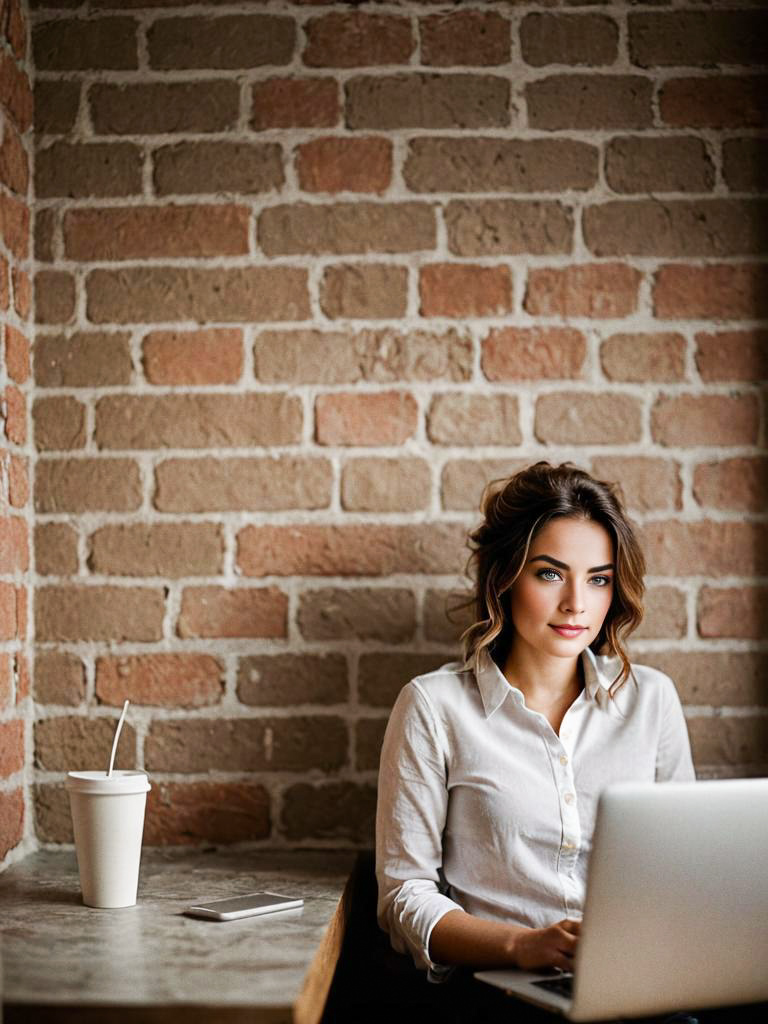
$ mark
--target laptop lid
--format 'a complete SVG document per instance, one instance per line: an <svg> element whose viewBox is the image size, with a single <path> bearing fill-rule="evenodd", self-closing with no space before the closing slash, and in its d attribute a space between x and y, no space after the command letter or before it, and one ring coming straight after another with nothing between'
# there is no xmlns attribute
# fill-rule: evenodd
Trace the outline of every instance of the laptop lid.
<svg viewBox="0 0 768 1024"><path fill-rule="evenodd" d="M741 779L683 783L620 783L606 789L600 799L590 862L584 916L575 967L574 994L570 1005L559 999L550 1003L574 1021L597 1020L768 1000L768 779ZM518 988L512 971L497 971L477 976L524 998L531 998L530 973Z"/></svg>

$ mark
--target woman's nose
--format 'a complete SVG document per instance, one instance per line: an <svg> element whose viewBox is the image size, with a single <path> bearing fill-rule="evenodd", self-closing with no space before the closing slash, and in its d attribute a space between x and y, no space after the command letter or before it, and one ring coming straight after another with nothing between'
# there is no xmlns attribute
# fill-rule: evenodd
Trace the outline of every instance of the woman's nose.
<svg viewBox="0 0 768 1024"><path fill-rule="evenodd" d="M573 584L568 589L563 598L561 604L562 610L574 614L579 614L583 612L585 608L585 602L583 590L580 586Z"/></svg>

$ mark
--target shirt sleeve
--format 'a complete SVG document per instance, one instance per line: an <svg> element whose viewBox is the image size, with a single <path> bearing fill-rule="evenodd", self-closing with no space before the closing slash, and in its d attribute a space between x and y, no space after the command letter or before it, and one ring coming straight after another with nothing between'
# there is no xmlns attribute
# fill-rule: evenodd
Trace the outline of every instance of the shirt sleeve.
<svg viewBox="0 0 768 1024"><path fill-rule="evenodd" d="M695 781L695 772L692 759L689 737L683 710L674 684L669 677L664 676L664 685L662 689L662 709L661 726L656 761L656 781Z"/></svg>
<svg viewBox="0 0 768 1024"><path fill-rule="evenodd" d="M392 947L399 952L410 953L417 967L427 969L429 981L444 981L454 968L434 963L429 955L429 940L434 926L448 912L462 907L440 891L440 870L442 863L442 836L446 818L448 795L446 783L446 752L425 695L412 681L401 691L390 716L383 743L380 765L376 825L376 869L378 885L377 917L380 927L389 934Z"/></svg>

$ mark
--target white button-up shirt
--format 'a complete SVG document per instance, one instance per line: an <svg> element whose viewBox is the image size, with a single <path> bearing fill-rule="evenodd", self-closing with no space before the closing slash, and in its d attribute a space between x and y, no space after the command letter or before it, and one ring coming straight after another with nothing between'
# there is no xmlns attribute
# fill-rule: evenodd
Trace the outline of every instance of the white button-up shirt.
<svg viewBox="0 0 768 1024"><path fill-rule="evenodd" d="M509 684L494 661L484 653L477 675L457 661L413 680L401 690L390 717L381 753L376 830L376 863L379 892L378 919L397 952L409 952L418 966L427 968L431 980L440 980L450 969L432 962L428 953L431 931L445 913L459 908L479 917L534 928L581 916L598 795L607 784L623 780L644 781L692 780L694 774L687 731L679 698L669 677L653 668L633 664L633 674L612 699L607 692L620 667L617 659L596 656L587 648L582 656L586 687L566 712L558 736L545 716L527 708L522 692Z"/></svg>

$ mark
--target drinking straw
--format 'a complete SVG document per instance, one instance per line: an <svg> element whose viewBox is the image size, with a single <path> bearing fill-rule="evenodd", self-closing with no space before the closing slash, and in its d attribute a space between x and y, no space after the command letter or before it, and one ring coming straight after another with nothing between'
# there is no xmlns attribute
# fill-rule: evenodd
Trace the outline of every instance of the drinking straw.
<svg viewBox="0 0 768 1024"><path fill-rule="evenodd" d="M123 709L120 717L118 723L113 741L107 777L112 778L113 767L116 751L121 731L129 704L129 700L127 698L124 703Z"/></svg>

